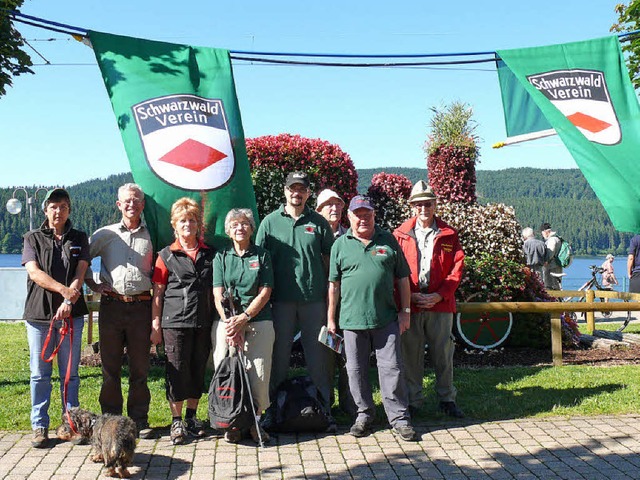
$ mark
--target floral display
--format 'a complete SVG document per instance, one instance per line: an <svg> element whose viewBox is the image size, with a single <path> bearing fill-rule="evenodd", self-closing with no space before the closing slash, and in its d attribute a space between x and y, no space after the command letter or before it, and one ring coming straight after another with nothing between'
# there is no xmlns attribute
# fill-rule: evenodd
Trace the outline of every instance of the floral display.
<svg viewBox="0 0 640 480"><path fill-rule="evenodd" d="M282 134L273 136L264 136L246 140L247 151L260 218L278 208L284 198L284 183L287 174L292 171L305 171L310 177L312 196L307 203L311 206L315 206L315 195L324 188L330 188L338 193L348 203L352 197L356 195L358 178L356 170L350 157L338 146L323 140L304 138L299 135Z"/></svg>
<svg viewBox="0 0 640 480"><path fill-rule="evenodd" d="M384 228L392 231L411 215L410 207L408 201L412 186L410 181L405 175L391 174L380 172L372 177L371 184L368 189L367 193L376 207L376 223Z"/></svg>

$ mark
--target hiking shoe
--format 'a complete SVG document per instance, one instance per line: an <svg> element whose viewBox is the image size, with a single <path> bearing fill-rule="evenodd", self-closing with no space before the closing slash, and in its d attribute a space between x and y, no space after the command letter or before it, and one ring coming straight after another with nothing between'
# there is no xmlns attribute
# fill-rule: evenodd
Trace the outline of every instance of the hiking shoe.
<svg viewBox="0 0 640 480"><path fill-rule="evenodd" d="M448 402L439 402L439 410L446 415L455 418L464 418L464 414L462 410L457 406L455 402L450 401Z"/></svg>
<svg viewBox="0 0 640 480"><path fill-rule="evenodd" d="M392 428L392 432L394 435L399 436L402 440L407 441L417 441L418 439L417 435L415 431L412 426L408 425L402 426L396 426Z"/></svg>
<svg viewBox="0 0 640 480"><path fill-rule="evenodd" d="M365 423L356 421L352 426L349 433L353 436L359 438L365 437L371 434L371 430L369 426Z"/></svg>
<svg viewBox="0 0 640 480"><path fill-rule="evenodd" d="M154 438L154 430L149 426L148 422L144 421L136 421L136 426L138 433L138 438L143 439L150 439Z"/></svg>
<svg viewBox="0 0 640 480"><path fill-rule="evenodd" d="M227 443L238 443L240 442L242 438L242 434L240 430L236 428L233 428L226 431L225 430L224 439Z"/></svg>
<svg viewBox="0 0 640 480"><path fill-rule="evenodd" d="M260 439L258 433L259 431L263 443L266 444L270 442L270 437L268 433L259 425L257 430L255 423L250 427L249 433L252 439L255 443L260 443Z"/></svg>
<svg viewBox="0 0 640 480"><path fill-rule="evenodd" d="M186 427L186 430L191 436L199 438L204 437L206 433L206 427L204 423L195 417L186 418L184 422Z"/></svg>
<svg viewBox="0 0 640 480"><path fill-rule="evenodd" d="M31 444L35 448L45 448L48 443L48 429L43 427L38 427L33 430L33 436Z"/></svg>
<svg viewBox="0 0 640 480"><path fill-rule="evenodd" d="M185 443L187 435L187 431L186 431L184 422L181 420L175 420L172 424L170 430L170 438L173 445L180 445Z"/></svg>

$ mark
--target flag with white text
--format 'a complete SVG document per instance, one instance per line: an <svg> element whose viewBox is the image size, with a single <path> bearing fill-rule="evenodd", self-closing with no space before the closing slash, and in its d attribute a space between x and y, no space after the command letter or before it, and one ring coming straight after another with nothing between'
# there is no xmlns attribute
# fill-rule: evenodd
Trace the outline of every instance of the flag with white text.
<svg viewBox="0 0 640 480"><path fill-rule="evenodd" d="M228 50L174 44L94 32L90 32L89 36L118 122L134 179L145 191L145 219L157 250L172 242L174 237L170 221L170 208L174 201L185 196L193 198L202 206L205 221L204 238L210 244L219 245L223 242L225 214L233 207L251 208L257 218L256 204L246 152L244 136Z"/></svg>
<svg viewBox="0 0 640 480"><path fill-rule="evenodd" d="M617 36L551 46L497 51L503 63L498 65L508 135L517 135L547 128L555 129L603 205L616 229L620 231L640 233L640 169L638 163L640 148L640 108L636 94L631 83Z"/></svg>

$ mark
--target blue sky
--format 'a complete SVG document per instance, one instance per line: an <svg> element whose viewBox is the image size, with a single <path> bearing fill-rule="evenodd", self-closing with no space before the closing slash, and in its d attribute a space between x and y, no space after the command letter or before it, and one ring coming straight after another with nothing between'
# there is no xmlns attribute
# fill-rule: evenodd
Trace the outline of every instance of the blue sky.
<svg viewBox="0 0 640 480"><path fill-rule="evenodd" d="M379 54L474 52L562 43L605 36L616 19L614 7L618 0L538 0L534 2L481 1L335 1L311 2L289 1L185 2L114 0L107 2L26 0L21 12L84 28L163 41L237 50ZM497 75L491 63L450 68L360 69L250 65L235 63L234 72L246 138L286 132L328 140L349 153L357 168L391 167L425 167L423 145L428 133L431 107L462 100L472 106L482 142L479 169L502 169L510 167L571 168L577 167L557 137L493 151L491 144L506 138ZM67 185L130 170L115 119L92 50L67 36L19 24L18 28L36 49L54 65L34 67L36 74L17 78L5 97L0 98L0 187L47 184ZM34 64L43 62L31 51Z"/></svg>

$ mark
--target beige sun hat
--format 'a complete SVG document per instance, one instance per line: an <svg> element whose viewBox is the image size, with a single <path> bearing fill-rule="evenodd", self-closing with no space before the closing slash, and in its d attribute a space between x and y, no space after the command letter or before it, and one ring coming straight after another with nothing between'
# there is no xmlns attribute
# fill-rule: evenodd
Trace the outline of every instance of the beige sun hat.
<svg viewBox="0 0 640 480"><path fill-rule="evenodd" d="M409 199L409 203L430 200L436 200L436 196L428 185L423 180L419 180L413 187L411 191Z"/></svg>
<svg viewBox="0 0 640 480"><path fill-rule="evenodd" d="M319 194L317 198L317 202L316 211L320 211L326 202L334 198L338 199L342 203L343 207L345 204L344 200L334 191L330 189L323 189Z"/></svg>

